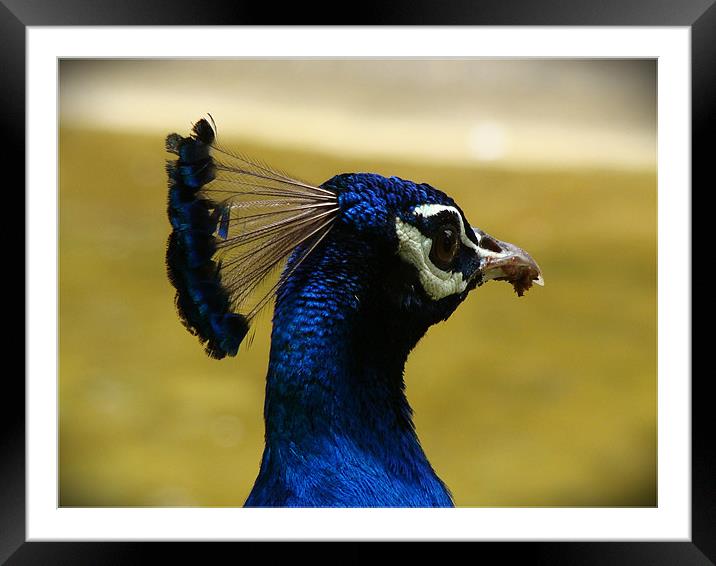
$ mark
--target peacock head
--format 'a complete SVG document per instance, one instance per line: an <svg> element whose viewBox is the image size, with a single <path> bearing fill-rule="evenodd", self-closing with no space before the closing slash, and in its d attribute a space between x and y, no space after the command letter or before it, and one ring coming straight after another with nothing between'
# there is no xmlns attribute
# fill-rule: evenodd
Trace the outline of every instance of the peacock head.
<svg viewBox="0 0 716 566"><path fill-rule="evenodd" d="M376 307L424 328L449 317L470 291L492 279L510 282L520 297L533 283L544 284L539 266L525 251L471 226L462 210L448 195L429 185L370 173L339 174L320 185L312 185L217 145L214 130L205 119L195 125L190 138L172 134L167 139L167 149L179 158L168 163L169 183L169 218L173 227L167 251L168 276L176 288L176 304L184 324L205 343L208 354L216 358L236 354L252 319L281 290L292 290L299 275L313 269L372 268L379 292L372 295ZM284 266L277 281L267 289L267 277L280 266Z"/></svg>
<svg viewBox="0 0 716 566"><path fill-rule="evenodd" d="M512 244L498 240L470 224L461 208L445 193L425 183L416 183L396 177L387 178L376 174L359 173L337 175L321 186L336 192L339 211L334 229L348 233L352 237L370 241L376 254L385 256L381 262L384 293L401 312L414 312L434 323L447 318L472 290L490 280L502 280L511 283L519 297L534 284L543 285L540 268L527 252Z"/></svg>

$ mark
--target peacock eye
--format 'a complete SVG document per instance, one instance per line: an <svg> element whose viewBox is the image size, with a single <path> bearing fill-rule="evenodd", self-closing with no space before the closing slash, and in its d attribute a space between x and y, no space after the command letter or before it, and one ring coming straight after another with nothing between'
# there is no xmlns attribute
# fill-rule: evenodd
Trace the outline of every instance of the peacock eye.
<svg viewBox="0 0 716 566"><path fill-rule="evenodd" d="M458 250L458 235L456 227L450 224L442 224L435 233L430 253L430 258L434 265L443 270L447 270L455 257Z"/></svg>

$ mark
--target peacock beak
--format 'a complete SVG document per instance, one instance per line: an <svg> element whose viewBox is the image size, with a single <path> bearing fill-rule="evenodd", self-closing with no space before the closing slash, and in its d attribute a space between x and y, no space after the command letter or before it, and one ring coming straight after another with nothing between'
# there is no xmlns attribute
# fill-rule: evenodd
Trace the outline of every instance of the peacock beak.
<svg viewBox="0 0 716 566"><path fill-rule="evenodd" d="M479 240L477 252L481 261L479 271L482 276L482 283L491 280L504 280L512 284L518 296L522 296L533 284L544 286L544 281L541 270L535 260L524 250L510 243L501 241L494 238L477 228L471 227Z"/></svg>

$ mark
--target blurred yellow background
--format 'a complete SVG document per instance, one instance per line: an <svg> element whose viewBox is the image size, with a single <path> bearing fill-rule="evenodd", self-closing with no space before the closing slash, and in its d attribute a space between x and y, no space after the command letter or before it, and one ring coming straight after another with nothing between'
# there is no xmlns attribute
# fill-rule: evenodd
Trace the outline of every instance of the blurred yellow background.
<svg viewBox="0 0 716 566"><path fill-rule="evenodd" d="M431 329L412 354L406 369L407 391L422 444L436 471L452 490L457 506L655 506L657 479L657 323L656 62L649 60L135 60L64 60L60 62L59 311L60 506L241 506L254 483L263 447L263 397L270 333L270 313L260 319L253 344L234 358L212 361L178 321L163 260L170 227L166 217L165 134L175 131L186 136L193 122L211 112L222 143L318 184L340 172L368 171L430 183L455 198L473 225L526 249L541 265L546 283L518 299L508 284L490 283L473 292L450 320Z"/></svg>

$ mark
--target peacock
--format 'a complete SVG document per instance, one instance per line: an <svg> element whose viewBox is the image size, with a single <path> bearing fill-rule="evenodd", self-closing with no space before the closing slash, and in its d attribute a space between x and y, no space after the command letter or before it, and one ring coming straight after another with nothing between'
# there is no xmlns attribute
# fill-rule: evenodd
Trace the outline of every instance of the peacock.
<svg viewBox="0 0 716 566"><path fill-rule="evenodd" d="M447 319L472 290L491 280L507 280L521 297L534 283L543 284L540 268L527 252L471 226L461 208L446 194L427 184L370 173L339 174L317 186L222 146L217 140L215 123L210 116L195 123L188 137L170 133L165 148L177 158L166 162L169 181L168 215L172 228L166 252L167 274L176 291L175 302L180 319L213 359L236 355L242 342L249 341L251 323L262 309L274 302L272 333L264 402L265 445L257 478L244 506L252 507L454 507L452 495L431 465L419 441L405 393L403 373L407 357L430 326Z"/></svg>

